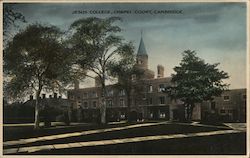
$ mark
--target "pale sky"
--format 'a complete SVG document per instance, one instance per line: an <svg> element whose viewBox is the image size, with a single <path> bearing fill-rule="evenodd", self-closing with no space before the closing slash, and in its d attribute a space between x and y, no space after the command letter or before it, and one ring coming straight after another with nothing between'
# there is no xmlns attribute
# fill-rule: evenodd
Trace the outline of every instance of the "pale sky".
<svg viewBox="0 0 250 158"><path fill-rule="evenodd" d="M145 45L149 58L149 68L156 72L156 67L158 63L165 67L165 76L170 76L173 72L173 68L179 64L182 57L181 54L183 51L188 49L196 51L198 56L207 62L212 64L217 62L221 63L219 68L229 73L230 77L226 82L230 84L230 89L239 88L246 88L246 3L199 3L150 3L146 4L134 3L101 3L65 3L67 4L59 3L52 4L47 3L33 4L29 3L19 4L12 4L15 10L23 13L29 23L41 22L55 25L66 30L73 21L80 18L93 16L103 18L101 17L118 16L124 20L118 24L124 31L120 34L128 41L133 41L137 52L141 36L141 30L143 30L143 37ZM90 10L103 10L113 12L119 10L126 10L131 12L128 14L90 14ZM155 14L154 10L182 10L182 14ZM134 12L140 10L151 10L154 14L139 14ZM77 10L89 12L85 14L71 14ZM93 86L92 82L85 81L85 87Z"/></svg>

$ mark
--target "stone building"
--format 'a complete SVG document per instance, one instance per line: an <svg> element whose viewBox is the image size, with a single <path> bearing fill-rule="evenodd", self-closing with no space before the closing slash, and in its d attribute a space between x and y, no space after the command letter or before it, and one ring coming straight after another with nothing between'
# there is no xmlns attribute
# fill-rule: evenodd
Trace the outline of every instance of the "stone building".
<svg viewBox="0 0 250 158"><path fill-rule="evenodd" d="M223 93L220 97L216 97L211 101L207 102L203 102L201 106L202 106L202 118L203 120L212 119L208 117L218 117L218 119L224 122L245 122L246 120L246 89L231 89L233 90L228 90L223 92Z"/></svg>
<svg viewBox="0 0 250 158"><path fill-rule="evenodd" d="M144 119L151 120L149 119L157 120L161 119L166 120L179 120L183 119L184 115L184 107L182 102L177 100L175 101L171 100L166 93L162 92L167 85L168 87L171 83L171 77L164 77L164 68L161 64L157 66L157 71L156 78L154 71L148 69L148 55L142 38L141 38L139 46L137 53L137 62L136 67L144 70L144 75L140 81L134 83L134 87L141 87L139 92L134 91L131 97L131 104L130 111L128 111L126 94L124 90L117 89L115 85L108 85L107 88L106 106L107 108L107 121L113 121L125 119L129 113L136 119ZM101 91L100 84L97 78L96 78L94 87L80 89L78 83L76 83L75 87L76 88L68 91L68 98L71 102L71 106L77 111L78 115L78 121L100 121L100 101ZM198 104L194 106L192 120L201 120L202 116L203 118L210 112L209 108L202 110L201 105L204 105L205 107L209 107L210 103L206 102L207 103ZM234 102L228 102L228 104L234 104L236 108L238 104ZM215 99L215 102L219 102L219 97ZM223 112L218 109L221 115ZM219 108L220 103L216 103ZM227 94L226 91L223 95ZM237 98L232 98L233 100Z"/></svg>
<svg viewBox="0 0 250 158"><path fill-rule="evenodd" d="M71 105L68 99L65 99L60 96L58 96L56 92L54 95L49 95L49 97L46 97L46 94L42 94L40 98L39 104L40 110L40 119L42 122L47 114L51 120L52 121L63 121L63 114L70 111L70 105ZM23 103L17 103L19 104L14 103L7 106L4 106L3 112L4 116L4 122L7 123L15 123L34 122L34 117L35 109L36 99L34 99L32 95L31 95L29 100Z"/></svg>

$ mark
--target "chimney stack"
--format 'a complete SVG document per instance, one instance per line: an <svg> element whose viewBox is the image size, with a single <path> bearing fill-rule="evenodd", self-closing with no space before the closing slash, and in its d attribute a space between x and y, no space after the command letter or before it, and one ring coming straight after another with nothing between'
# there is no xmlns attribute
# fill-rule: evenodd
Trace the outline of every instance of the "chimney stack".
<svg viewBox="0 0 250 158"><path fill-rule="evenodd" d="M46 94L42 94L42 99L45 99L46 98Z"/></svg>
<svg viewBox="0 0 250 158"><path fill-rule="evenodd" d="M54 93L54 98L57 98L57 93Z"/></svg>
<svg viewBox="0 0 250 158"><path fill-rule="evenodd" d="M161 78L164 77L164 67L162 65L158 65L157 68L157 78Z"/></svg>

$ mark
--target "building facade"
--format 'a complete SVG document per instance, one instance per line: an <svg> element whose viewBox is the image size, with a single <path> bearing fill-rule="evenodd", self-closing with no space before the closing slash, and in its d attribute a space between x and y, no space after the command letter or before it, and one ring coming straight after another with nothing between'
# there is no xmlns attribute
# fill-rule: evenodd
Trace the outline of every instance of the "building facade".
<svg viewBox="0 0 250 158"><path fill-rule="evenodd" d="M40 121L42 121L46 119L47 116L52 121L64 121L64 114L70 112L70 101L67 99L62 98L62 97L57 95L57 93L54 93L54 95L49 95L49 97L46 97L46 94L42 94L39 101L40 119ZM35 113L35 109L36 99L34 99L32 95L31 95L29 100L23 103L14 103L9 105L5 105L3 109L4 122L7 123L27 123L34 122L35 118L34 113Z"/></svg>
<svg viewBox="0 0 250 158"><path fill-rule="evenodd" d="M164 77L164 68L161 64L157 66L157 73L156 78L154 71L148 69L148 56L142 37L140 43L137 54L137 60L136 67L143 70L144 74L140 82L135 82L133 87L139 87L139 91L134 90L131 97L130 102L130 106L129 111L127 105L128 105L126 96L125 91L121 89L117 89L115 85L108 85L107 88L106 104L107 110L107 121L115 121L119 120L126 119L129 112L132 117L140 120L144 119L149 120L151 119L156 120L182 120L184 116L184 107L182 102L177 100L171 100L169 96L165 93L163 91L165 87L170 86L171 82L171 77ZM74 89L68 91L68 97L74 110L77 111L77 115L78 121L83 121L98 122L100 119L100 101L101 91L100 84L96 78L94 87L80 89L78 83L76 84ZM233 104L236 109L242 106L242 110L236 115L241 117L240 114L245 112L244 105L246 104L243 100L240 105L234 101L240 98L233 97L234 91L228 91L223 94L224 97L230 94L230 97L232 100L226 103L222 103L220 97L215 98L215 99L212 103L213 109L219 114L223 115L223 111L221 108L225 107L226 113L230 111L229 105ZM194 106L192 118L194 120L201 120L202 118L206 119L211 112L211 106L209 102L205 102ZM232 116L232 119L236 119L236 116ZM202 109L203 105L206 108Z"/></svg>
<svg viewBox="0 0 250 158"><path fill-rule="evenodd" d="M223 93L220 97L216 97L211 101L207 102L203 102L201 106L202 106L202 118L203 120L207 120L212 119L209 117L217 117L220 121L227 122L246 122L246 108L247 110L246 103L246 89L231 89L233 90L228 90L223 92Z"/></svg>

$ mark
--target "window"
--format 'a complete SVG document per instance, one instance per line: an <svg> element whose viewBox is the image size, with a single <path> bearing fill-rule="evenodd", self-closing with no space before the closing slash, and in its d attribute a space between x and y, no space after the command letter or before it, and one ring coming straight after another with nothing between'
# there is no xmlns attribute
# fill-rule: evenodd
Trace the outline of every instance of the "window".
<svg viewBox="0 0 250 158"><path fill-rule="evenodd" d="M84 108L88 108L88 102L84 102Z"/></svg>
<svg viewBox="0 0 250 158"><path fill-rule="evenodd" d="M125 94L125 90L123 89L119 91L119 96L124 96Z"/></svg>
<svg viewBox="0 0 250 158"><path fill-rule="evenodd" d="M92 92L92 96L93 98L97 97L97 93L96 92Z"/></svg>
<svg viewBox="0 0 250 158"><path fill-rule="evenodd" d="M85 92L83 95L83 98L88 98L88 93Z"/></svg>
<svg viewBox="0 0 250 158"><path fill-rule="evenodd" d="M126 119L124 118L126 117L124 113L120 115L121 120L122 119Z"/></svg>
<svg viewBox="0 0 250 158"><path fill-rule="evenodd" d="M153 99L151 98L149 98L148 103L150 105L154 104L153 103Z"/></svg>
<svg viewBox="0 0 250 158"><path fill-rule="evenodd" d="M150 113L150 118L153 118L153 113Z"/></svg>
<svg viewBox="0 0 250 158"><path fill-rule="evenodd" d="M227 95L226 95L223 97L224 101L229 101L230 97Z"/></svg>
<svg viewBox="0 0 250 158"><path fill-rule="evenodd" d="M149 85L148 90L148 92L151 92L149 93L153 92L153 86L151 85Z"/></svg>
<svg viewBox="0 0 250 158"><path fill-rule="evenodd" d="M97 105L96 101L93 101L93 108L96 108Z"/></svg>
<svg viewBox="0 0 250 158"><path fill-rule="evenodd" d="M146 100L146 94L144 92L142 95L142 100Z"/></svg>
<svg viewBox="0 0 250 158"><path fill-rule="evenodd" d="M107 106L110 107L114 106L113 105L113 101L112 100L108 100L107 102Z"/></svg>
<svg viewBox="0 0 250 158"><path fill-rule="evenodd" d="M165 98L166 97L162 96L160 98L159 96L160 104L165 104Z"/></svg>
<svg viewBox="0 0 250 158"><path fill-rule="evenodd" d="M215 107L216 103L215 102L211 102L211 110L215 110Z"/></svg>
<svg viewBox="0 0 250 158"><path fill-rule="evenodd" d="M165 84L160 84L159 87L158 91L161 92L165 90L164 85Z"/></svg>
<svg viewBox="0 0 250 158"><path fill-rule="evenodd" d="M160 118L165 118L165 116L166 118L165 113L160 113Z"/></svg>
<svg viewBox="0 0 250 158"><path fill-rule="evenodd" d="M107 93L107 96L113 96L113 90L109 90Z"/></svg>
<svg viewBox="0 0 250 158"><path fill-rule="evenodd" d="M224 114L226 112L224 111L226 110L222 109L221 108L220 113Z"/></svg>
<svg viewBox="0 0 250 158"><path fill-rule="evenodd" d="M125 104L124 99L120 99L120 105L121 107L125 106Z"/></svg>

